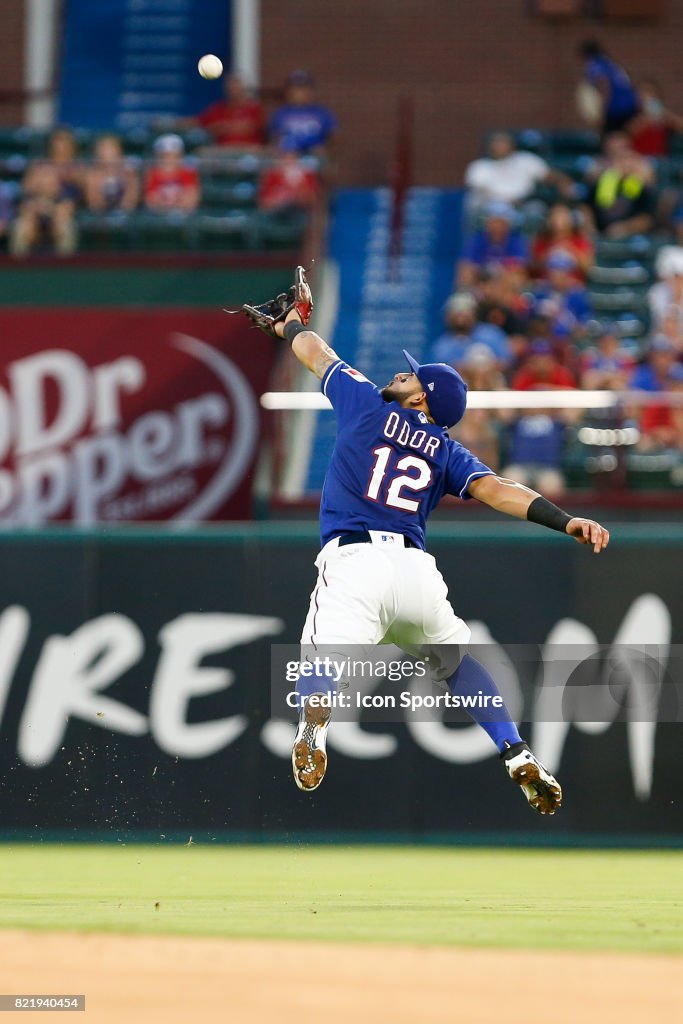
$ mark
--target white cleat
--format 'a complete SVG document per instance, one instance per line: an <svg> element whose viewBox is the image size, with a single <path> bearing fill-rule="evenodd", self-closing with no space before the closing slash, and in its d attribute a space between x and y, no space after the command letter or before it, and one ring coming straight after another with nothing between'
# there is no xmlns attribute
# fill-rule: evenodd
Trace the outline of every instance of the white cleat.
<svg viewBox="0 0 683 1024"><path fill-rule="evenodd" d="M307 791L315 790L322 783L327 769L326 736L331 716L331 708L326 694L313 694L307 701L300 713L292 754L292 766L295 783L300 790Z"/></svg>
<svg viewBox="0 0 683 1024"><path fill-rule="evenodd" d="M562 806L562 789L557 781L538 760L524 741L512 745L508 744L506 750L500 755L506 770L511 779L521 787L530 805L540 813L552 815Z"/></svg>

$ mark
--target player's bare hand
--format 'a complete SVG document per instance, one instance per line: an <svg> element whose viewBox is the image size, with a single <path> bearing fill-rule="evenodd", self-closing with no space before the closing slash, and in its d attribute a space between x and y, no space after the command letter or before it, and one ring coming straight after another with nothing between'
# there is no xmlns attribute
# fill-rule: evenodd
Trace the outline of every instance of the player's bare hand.
<svg viewBox="0 0 683 1024"><path fill-rule="evenodd" d="M600 553L609 544L609 532L597 522L587 519L575 517L570 520L566 527L566 532L581 544L588 545L592 545L595 554Z"/></svg>

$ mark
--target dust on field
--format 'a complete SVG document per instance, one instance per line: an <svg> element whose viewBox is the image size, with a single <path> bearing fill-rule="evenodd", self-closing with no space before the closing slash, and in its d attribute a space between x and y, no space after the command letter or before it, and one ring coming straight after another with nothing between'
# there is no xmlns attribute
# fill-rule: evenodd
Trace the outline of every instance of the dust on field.
<svg viewBox="0 0 683 1024"><path fill-rule="evenodd" d="M86 1011L80 1019L96 1024L200 1024L221 1020L249 1020L254 1024L300 1024L307 1016L331 1024L392 1020L392 1024L454 1024L496 1024L514 1008L526 1024L642 1024L642 1020L683 1020L683 957L605 953L479 950L295 942L0 931L0 991L25 994L86 994ZM2 1023L25 1018L25 1014L9 1012Z"/></svg>

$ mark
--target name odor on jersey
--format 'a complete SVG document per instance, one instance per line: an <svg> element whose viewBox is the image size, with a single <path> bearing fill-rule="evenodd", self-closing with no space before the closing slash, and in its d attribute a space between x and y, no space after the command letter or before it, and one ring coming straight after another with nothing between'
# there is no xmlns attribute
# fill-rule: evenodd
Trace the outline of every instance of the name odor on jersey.
<svg viewBox="0 0 683 1024"><path fill-rule="evenodd" d="M426 457L434 457L441 444L441 439L421 429L415 430L409 422L401 417L398 413L392 411L387 418L383 428L383 435L387 438L402 446L421 451Z"/></svg>

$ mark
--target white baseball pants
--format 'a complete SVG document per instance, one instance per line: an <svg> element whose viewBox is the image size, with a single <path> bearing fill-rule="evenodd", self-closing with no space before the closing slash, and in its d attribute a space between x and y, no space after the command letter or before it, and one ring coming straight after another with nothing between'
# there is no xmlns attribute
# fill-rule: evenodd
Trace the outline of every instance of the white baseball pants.
<svg viewBox="0 0 683 1024"><path fill-rule="evenodd" d="M303 653L309 656L319 648L334 645L369 645L391 642L417 658L437 645L456 645L463 657L470 637L470 630L464 621L456 616L448 599L448 589L432 555L415 548L406 548L401 534L371 531L372 542L339 546L337 538L328 542L317 555L318 578L311 600L301 639Z"/></svg>

